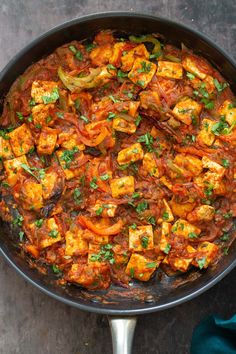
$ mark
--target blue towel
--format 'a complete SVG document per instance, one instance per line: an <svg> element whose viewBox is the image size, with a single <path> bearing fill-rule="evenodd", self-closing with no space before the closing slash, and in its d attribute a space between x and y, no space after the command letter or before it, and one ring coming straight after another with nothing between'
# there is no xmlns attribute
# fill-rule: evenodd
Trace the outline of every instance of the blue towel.
<svg viewBox="0 0 236 354"><path fill-rule="evenodd" d="M204 320L194 329L191 346L191 354L236 354L236 315L228 320L224 320L216 316L211 316Z"/></svg>

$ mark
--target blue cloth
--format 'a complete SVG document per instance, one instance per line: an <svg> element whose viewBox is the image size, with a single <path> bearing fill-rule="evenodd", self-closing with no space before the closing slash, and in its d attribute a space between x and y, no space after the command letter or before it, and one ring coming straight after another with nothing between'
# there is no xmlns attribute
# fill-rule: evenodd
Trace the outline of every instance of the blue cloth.
<svg viewBox="0 0 236 354"><path fill-rule="evenodd" d="M211 316L204 320L194 329L191 346L191 354L236 354L236 315L228 320L224 320L216 316Z"/></svg>

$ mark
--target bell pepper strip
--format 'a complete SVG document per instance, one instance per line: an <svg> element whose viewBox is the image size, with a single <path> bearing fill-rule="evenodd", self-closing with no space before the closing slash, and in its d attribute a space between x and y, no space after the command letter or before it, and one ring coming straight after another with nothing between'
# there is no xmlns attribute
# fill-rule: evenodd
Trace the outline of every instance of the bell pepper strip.
<svg viewBox="0 0 236 354"><path fill-rule="evenodd" d="M87 228L98 235L114 235L118 234L121 230L123 226L123 224L122 220L120 220L116 223L111 226L105 228L101 228L95 225L88 217L82 215L78 217L78 221L80 225L86 228Z"/></svg>
<svg viewBox="0 0 236 354"><path fill-rule="evenodd" d="M154 46L153 51L152 49L152 54L156 54L157 56L158 57L162 55L162 53L160 41L153 36L151 35L144 35L139 37L133 36L129 36L129 40L132 42L139 43L149 42L153 44Z"/></svg>

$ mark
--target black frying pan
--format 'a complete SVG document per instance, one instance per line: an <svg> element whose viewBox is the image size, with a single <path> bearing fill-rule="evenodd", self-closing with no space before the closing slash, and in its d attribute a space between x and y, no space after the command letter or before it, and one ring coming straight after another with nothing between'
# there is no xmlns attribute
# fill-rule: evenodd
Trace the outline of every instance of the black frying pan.
<svg viewBox="0 0 236 354"><path fill-rule="evenodd" d="M55 280L55 275L51 274L45 276L34 269L30 268L25 258L21 255L17 246L17 238L10 225L0 222L1 233L0 238L0 252L23 277L42 291L60 301L83 310L110 315L110 321L113 339L113 348L115 353L126 354L130 352L133 333L135 326L135 315L162 310L180 304L193 298L211 287L231 271L236 264L235 254L236 250L236 242L231 246L229 255L221 260L216 268L203 271L192 271L180 277L171 277L163 276L161 283L158 274L147 283L133 283L129 290L114 286L110 291L96 292L90 292L72 285L63 288L56 285ZM236 93L236 83L234 79L236 75L236 63L224 52L205 36L180 24L164 19L148 15L144 15L133 13L117 12L115 13L97 14L84 17L67 22L47 32L32 42L15 56L0 74L0 91L1 103L15 79L24 72L27 67L50 53L63 44L74 39L80 40L91 37L101 29L113 29L121 36L130 33L135 34L160 33L169 41L178 46L183 42L187 46L203 56L216 66L231 85Z"/></svg>

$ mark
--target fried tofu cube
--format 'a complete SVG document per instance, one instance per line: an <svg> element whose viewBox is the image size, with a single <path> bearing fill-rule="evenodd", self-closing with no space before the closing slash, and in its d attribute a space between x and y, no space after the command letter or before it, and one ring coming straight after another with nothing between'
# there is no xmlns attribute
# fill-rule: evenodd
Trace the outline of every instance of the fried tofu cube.
<svg viewBox="0 0 236 354"><path fill-rule="evenodd" d="M18 173L23 170L22 169L21 165L23 164L28 165L27 157L24 155L13 159L4 161L4 166L6 170L7 176L7 181L10 186L14 186L16 184L18 177Z"/></svg>
<svg viewBox="0 0 236 354"><path fill-rule="evenodd" d="M206 156L203 156L202 161L202 163L203 167L209 169L210 171L215 173L221 177L223 176L225 172L225 168L219 164L214 161L210 159Z"/></svg>
<svg viewBox="0 0 236 354"><path fill-rule="evenodd" d="M135 251L141 251L146 250L153 249L154 246L153 241L153 229L151 225L146 225L148 226L139 226L135 229L129 228L129 249Z"/></svg>
<svg viewBox="0 0 236 354"><path fill-rule="evenodd" d="M48 232L49 233L44 233L43 237L40 240L39 244L41 249L47 248L48 247L60 241L61 241L62 237L57 224L54 218L53 217L46 220L46 225Z"/></svg>
<svg viewBox="0 0 236 354"><path fill-rule="evenodd" d="M13 154L9 140L3 139L5 138L0 137L0 159L5 160L12 159L14 158L14 154Z"/></svg>
<svg viewBox="0 0 236 354"><path fill-rule="evenodd" d="M58 86L56 82L50 81L37 80L32 83L31 93L31 97L35 100L36 103L41 103L48 104L55 103L59 97L58 88Z"/></svg>
<svg viewBox="0 0 236 354"><path fill-rule="evenodd" d="M178 102L175 106L173 110L173 113L176 118L183 123L187 125L191 125L194 119L198 118L199 115L202 109L202 105L199 103L190 98L187 98L183 100Z"/></svg>
<svg viewBox="0 0 236 354"><path fill-rule="evenodd" d="M34 182L31 180L26 180L22 186L19 192L15 192L14 195L15 199L19 198L21 202L22 207L26 210L39 210L43 207L42 186L41 184Z"/></svg>
<svg viewBox="0 0 236 354"><path fill-rule="evenodd" d="M94 266L98 266L98 268L101 264L106 262L103 258L101 254L101 245L99 244L89 243L88 260L88 264L92 264Z"/></svg>
<svg viewBox="0 0 236 354"><path fill-rule="evenodd" d="M187 217L188 221L192 222L201 221L209 221L213 220L215 213L215 208L209 205L201 205L196 208L190 213L189 213Z"/></svg>
<svg viewBox="0 0 236 354"><path fill-rule="evenodd" d="M178 219L174 224L172 228L172 232L177 236L181 236L186 238L187 239L189 238L189 234L196 234L197 236L201 233L201 229L192 224L191 224L187 221L183 219Z"/></svg>
<svg viewBox="0 0 236 354"><path fill-rule="evenodd" d="M54 109L55 105L53 104L49 104L45 105L43 104L39 104L33 107L32 108L32 112L33 122L35 126L48 126L49 124L49 119L51 124L54 121L52 120L51 119L51 111Z"/></svg>
<svg viewBox="0 0 236 354"><path fill-rule="evenodd" d="M117 206L116 204L111 203L107 203L105 204L99 201L96 201L96 203L92 209L93 210L94 210L96 215L101 215L103 217L114 217L116 212Z"/></svg>
<svg viewBox="0 0 236 354"><path fill-rule="evenodd" d="M137 115L138 109L140 105L140 101L129 101L128 104L128 114L132 117L136 117Z"/></svg>
<svg viewBox="0 0 236 354"><path fill-rule="evenodd" d="M79 141L78 136L75 132L74 129L69 129L68 131L64 131L58 134L58 139L57 144L61 146L63 148L69 150L71 150L76 147L81 151L85 150L85 145Z"/></svg>
<svg viewBox="0 0 236 354"><path fill-rule="evenodd" d="M105 64L109 63L109 60L112 55L113 52L112 47L110 44L104 44L106 45L99 46L93 49L92 50L89 55L90 58L93 65L97 66L101 66Z"/></svg>
<svg viewBox="0 0 236 354"><path fill-rule="evenodd" d="M160 178L161 185L162 184L170 190L174 189L173 188L173 185L169 179L167 177L163 176Z"/></svg>
<svg viewBox="0 0 236 354"><path fill-rule="evenodd" d="M76 264L72 264L72 266L68 273L67 280L71 282L76 283L87 288L92 289L105 289L109 287L110 283L110 278L108 266L103 264L98 264L95 266L91 263L87 265L83 265L75 263Z"/></svg>
<svg viewBox="0 0 236 354"><path fill-rule="evenodd" d="M149 57L149 53L146 48L144 44L140 44L126 53L126 54L121 57L122 69L124 71L130 71L137 57L141 59L141 60L148 59Z"/></svg>
<svg viewBox="0 0 236 354"><path fill-rule="evenodd" d="M122 150L118 153L117 162L118 160L119 165L130 163L143 159L143 155L144 155L141 144L140 143L136 143Z"/></svg>
<svg viewBox="0 0 236 354"><path fill-rule="evenodd" d="M193 262L192 262L194 266L199 267L200 269L208 267L210 263L213 263L216 257L219 252L219 247L213 243L205 241L205 242L200 243L197 249L197 253L195 258Z"/></svg>
<svg viewBox="0 0 236 354"><path fill-rule="evenodd" d="M44 177L41 180L43 194L43 198L45 199L49 199L57 195L61 192L62 192L63 183L62 182L62 178L60 177L59 176L57 172L52 170L46 170Z"/></svg>
<svg viewBox="0 0 236 354"><path fill-rule="evenodd" d="M159 171L153 155L153 153L145 153L143 159L143 168L146 173L146 175L150 174L150 175L155 177L159 177Z"/></svg>
<svg viewBox="0 0 236 354"><path fill-rule="evenodd" d="M157 261L154 261L144 256L139 254L133 253L130 258L126 268L125 273L131 277L141 281L148 281L156 269L157 265Z"/></svg>
<svg viewBox="0 0 236 354"><path fill-rule="evenodd" d="M161 251L165 252L166 248L167 249L169 242L168 242L169 240L168 239L170 235L172 225L170 224L172 223L164 222L162 224L161 231L160 248Z"/></svg>
<svg viewBox="0 0 236 354"><path fill-rule="evenodd" d="M182 64L185 70L193 74L202 80L206 78L207 74L206 72L201 69L200 62L199 58L191 55L187 56L183 59Z"/></svg>
<svg viewBox="0 0 236 354"><path fill-rule="evenodd" d="M118 198L121 196L131 194L133 193L135 189L134 186L134 177L132 176L127 176L119 178L113 179L110 182L111 191L113 199L114 198Z"/></svg>
<svg viewBox="0 0 236 354"><path fill-rule="evenodd" d="M189 256L188 257L174 258L171 262L171 267L175 270L181 271L182 272L186 272L191 264L193 260L196 253L196 251L192 246L188 245L187 244L186 250Z"/></svg>
<svg viewBox="0 0 236 354"><path fill-rule="evenodd" d="M25 123L20 126L9 133L11 147L13 151L15 156L21 156L27 154L30 150L30 149L34 147L34 141L30 131L26 124Z"/></svg>
<svg viewBox="0 0 236 354"><path fill-rule="evenodd" d="M76 168L70 169L68 165L64 159L65 156L64 153L67 150L57 150L56 153L58 159L60 164L63 169L63 171L67 180L69 180L75 177L82 176L83 172L84 172L82 168Z"/></svg>
<svg viewBox="0 0 236 354"><path fill-rule="evenodd" d="M213 134L211 130L213 125L215 124L215 122L209 119L205 118L202 121L201 128L197 136L197 141L208 146L210 146L214 143L215 139L215 135Z"/></svg>
<svg viewBox="0 0 236 354"><path fill-rule="evenodd" d="M66 242L65 255L69 256L73 256L84 255L88 253L88 243L87 241L83 239L83 230L73 225L70 229L70 230L66 232L65 236Z"/></svg>
<svg viewBox="0 0 236 354"><path fill-rule="evenodd" d="M163 208L164 206L162 216L158 221L158 223L162 223L164 220L168 222L170 222L174 220L174 217L171 209L168 203L164 198L163 201Z"/></svg>
<svg viewBox="0 0 236 354"><path fill-rule="evenodd" d="M158 61L158 65L156 75L172 79L182 79L183 77L183 71L182 64L178 63L171 62L167 61Z"/></svg>
<svg viewBox="0 0 236 354"><path fill-rule="evenodd" d="M126 43L124 42L118 42L114 44L113 49L112 55L110 56L109 63L117 67L119 67L121 64L121 60L122 52L123 52L126 45ZM132 65L131 66L132 68Z"/></svg>
<svg viewBox="0 0 236 354"><path fill-rule="evenodd" d="M193 202L187 202L189 201L179 203L174 199L172 199L169 204L170 204L170 206L174 215L179 217L182 218L186 218L187 214L191 212L194 208L195 207L195 203Z"/></svg>
<svg viewBox="0 0 236 354"><path fill-rule="evenodd" d="M192 155L188 154L177 154L174 159L174 163L184 169L191 173L191 174L195 176L199 175L202 171L203 167L202 165L202 161L198 158Z"/></svg>
<svg viewBox="0 0 236 354"><path fill-rule="evenodd" d="M130 122L118 116L116 116L113 120L112 125L114 130L122 132L129 134L131 134L135 133L137 127L136 126L134 122Z"/></svg>
<svg viewBox="0 0 236 354"><path fill-rule="evenodd" d="M156 71L156 65L153 63L149 61L145 60L141 58L137 58L134 62L133 66L131 71L129 72L128 77L132 82L142 87L142 88L146 88L149 83L152 79Z"/></svg>
<svg viewBox="0 0 236 354"><path fill-rule="evenodd" d="M55 148L57 139L57 132L55 129L51 129L51 128L46 127L41 130L41 131L37 147L37 152L40 154L44 154L51 155L53 152Z"/></svg>
<svg viewBox="0 0 236 354"><path fill-rule="evenodd" d="M216 195L224 195L226 191L226 187L224 182L222 180L222 176L217 173L209 171L202 175L198 176L194 179L194 183L195 183L200 187L204 189L204 191L210 191Z"/></svg>
<svg viewBox="0 0 236 354"><path fill-rule="evenodd" d="M228 124L231 125L236 123L236 108L232 102L233 101L227 100L226 99L220 107L218 111L219 115L225 116L225 118Z"/></svg>
<svg viewBox="0 0 236 354"><path fill-rule="evenodd" d="M160 98L158 92L149 90L144 90L146 91L142 91L139 96L140 96L140 104L141 108L145 109L149 109L155 111L159 111L161 107L161 103Z"/></svg>

